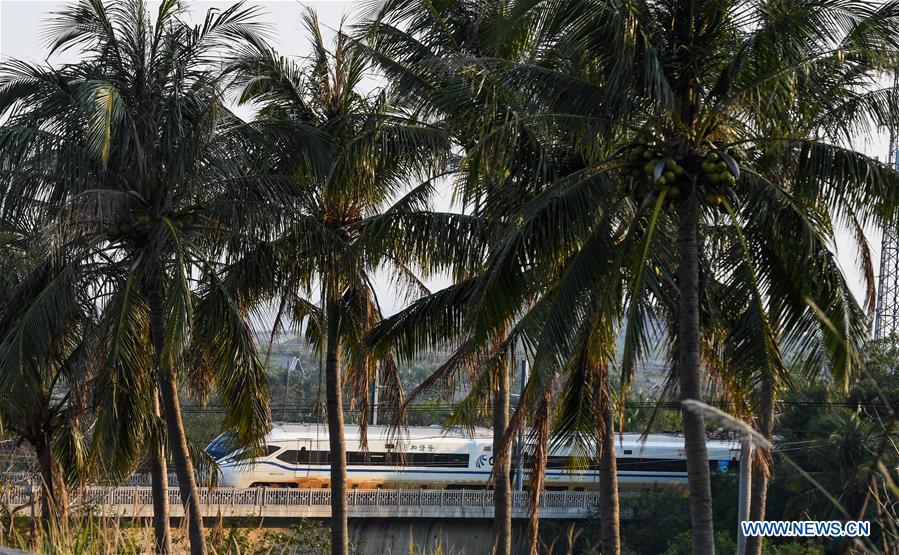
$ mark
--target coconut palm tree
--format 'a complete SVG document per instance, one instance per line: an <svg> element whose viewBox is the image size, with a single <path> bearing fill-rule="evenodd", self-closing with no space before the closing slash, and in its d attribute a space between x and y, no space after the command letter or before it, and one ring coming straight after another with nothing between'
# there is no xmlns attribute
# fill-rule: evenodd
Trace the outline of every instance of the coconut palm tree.
<svg viewBox="0 0 899 555"><path fill-rule="evenodd" d="M79 280L83 270L76 261L70 264L56 257L40 257L36 246L21 234L10 231L2 233L0 270L4 277L0 286L0 377L0 397L3 407L0 413L4 429L30 444L34 450L41 487L41 519L48 533L53 534L66 518L68 512L67 479L85 474L87 445L83 435L82 420L88 408L88 389L98 365L89 345L97 319L96 310Z"/></svg>
<svg viewBox="0 0 899 555"><path fill-rule="evenodd" d="M51 51L75 49L81 62L59 67L37 66L14 60L4 64L0 86L0 112L9 117L0 132L0 143L6 175L0 187L0 206L12 222L39 217L66 249L90 261L96 274L98 299L117 315L110 319L107 368L123 372L110 387L143 384L158 391L169 446L189 524L191 553L206 552L194 467L181 417L179 378L201 375L187 384L213 386L227 412L225 427L233 430L240 444L259 445L268 429L267 382L255 352L243 305L221 280L219 261L224 253L235 253L233 236L252 233L256 207L276 185L246 171L251 165L240 160L246 149L240 121L226 110L221 98L220 73L213 63L229 46L254 35L253 10L236 5L223 11L210 10L201 25L191 27L181 19L186 7L177 0L164 0L153 20L142 0L108 4L95 0L85 0L57 12L49 25ZM169 550L166 507L154 502L157 551ZM154 501L161 501L163 457L159 452L154 465ZM151 344L152 380L144 380L142 347ZM152 414L152 402L133 406ZM156 398L152 391L144 391L143 400Z"/></svg>
<svg viewBox="0 0 899 555"><path fill-rule="evenodd" d="M260 109L255 125L270 138L256 152L270 174L283 177L289 185L276 203L281 225L271 229L269 239L255 242L233 270L240 287L258 299L273 300L278 307L276 329L287 319L305 327L306 334L323 358L331 457L331 547L333 554L348 552L346 449L344 426L344 389L350 393L350 403L358 405L364 450L369 390L376 374L387 387L388 406L402 404L402 392L391 353L375 354L362 348L361 337L383 316L373 285L375 272L386 272L413 297L428 291L411 269L416 261L399 249L378 249L377 243L396 244L380 218L428 201L433 189L429 178L445 166L449 145L444 132L396 110L383 91L364 92L367 64L340 28L331 46L325 41L315 12L307 10L302 17L314 52L303 64L281 57L261 39L248 44L230 61L229 70L240 90L239 103L253 104ZM320 146L305 157L297 157L297 143L314 143ZM410 182L424 181L403 196ZM379 239L365 239L376 232Z"/></svg>
<svg viewBox="0 0 899 555"><path fill-rule="evenodd" d="M799 365L803 377L815 379L822 371L838 378L838 387L845 387L861 362L856 355L860 345L864 344L875 305L875 279L871 254L864 229L857 219L850 219L843 224L852 236L857 247L859 272L866 286L864 304L867 320L863 319L861 310L855 308L848 313L854 321L840 330L845 342L854 346L849 357L833 357L825 350L816 352L808 346L809 329L795 329L794 315L800 311L804 299L810 299L815 306L829 304L828 299L854 299L843 280L818 280L818 276L799 270L783 260L793 256L799 259L818 259L829 256L827 252L812 253L815 249L822 250L823 245L800 241L798 236L785 236L785 242L765 256L784 272L776 277L780 284L769 292L769 310L777 338L785 352L796 351L813 354ZM797 105L790 118L783 120L769 118L757 124L771 136L783 136L822 133L833 136L848 135L853 131L864 129L867 119L873 116L882 121L877 105L869 103L872 98L892 104L897 91L877 88L858 96L844 93L855 86L854 75L828 69L828 75L813 75L802 84L806 89L815 89L818 94L829 88L833 97L841 100L831 105L807 106ZM770 145L768 150L761 153L756 163L759 172L763 172L766 180L778 184L783 190L792 190L797 175L796 159L778 145ZM763 376L759 384L750 386L755 389L758 430L766 437L772 440L778 392L792 385ZM760 448L753 469L750 520L764 520L768 484L770 477L772 454ZM747 539L747 553L761 553L762 540L754 537ZM834 227L833 214L825 213L820 216L826 227ZM796 346L797 342L804 342L806 346ZM782 322L784 315L789 321Z"/></svg>
<svg viewBox="0 0 899 555"><path fill-rule="evenodd" d="M533 164L533 148L542 148L541 139L525 128L505 128L508 116L529 100L515 92L492 85L489 77L476 83L473 75L453 64L462 56L487 56L519 61L528 59L538 50L542 24L524 1L455 1L437 6L415 0L392 0L381 5L371 20L357 26L362 48L390 80L392 93L417 116L434 122L447 132L465 161L455 172L455 194L469 216L440 214L445 222L466 220L477 225L461 225L455 234L445 236L459 251L445 262L458 283L386 322L370 336L371 344L397 341L405 356L413 357L419 348L454 345L455 354L408 399L467 368L478 385L467 406L448 423L468 425L482 414L481 408L490 406L498 456L508 450L498 448L516 434L509 427L509 354L517 342L508 331L529 300L509 295L509 302L481 319L473 316L478 280L474 279L491 248L490 242L509 221L514 202L531 198L554 169ZM494 457L495 552L508 553L511 549L511 508L510 457ZM402 243L434 253L432 244L414 237L415 228ZM425 222L430 216L420 211L414 217ZM513 162L504 156L511 151L518 158Z"/></svg>
<svg viewBox="0 0 899 555"><path fill-rule="evenodd" d="M817 1L788 11L765 3L750 7L734 2L712 1L698 3L665 2L613 4L586 2L558 2L546 16L560 32L544 63L516 64L494 59L459 59L455 66L477 65L512 89L528 92L543 109L519 117L563 127L578 149L591 150L598 135L620 145L592 161L589 167L545 191L555 202L543 210L554 214L556 243L576 246L577 252L544 325L553 335L536 350L534 368L570 357L578 333L589 321L581 307L598 305L596 290L623 269L625 274L626 317L622 370L625 381L647 348L647 328L663 320L671 340L672 378L677 381L681 399L703 398L703 370L723 354L739 380L785 379L776 334L767 312L767 300L772 277L813 267L835 293L844 279L828 253L828 221L889 219L894 211L896 174L889 168L835 142L836 135L771 136L752 124L772 114L787 113L793 98L807 91L800 83L812 67L853 76L854 87L871 88L897 46L890 8L851 7L847 16L832 16L843 8ZM837 362L857 360L858 345L844 338L858 338L863 314L851 300L823 294L820 303L792 303L781 323L798 343ZM694 552L713 553L710 487L703 415L684 409L683 415L690 484ZM798 176L788 191L770 182L759 169L762 145L780 144L795 162ZM489 266L496 293L520 280L521 261L535 264L530 250L505 248ZM618 258L608 264L607 230L584 229L584 208L604 210L610 220L623 225ZM724 345L709 344L716 318L706 297L715 285L732 294ZM771 237L772 222L810 239L792 260L760 258L782 248L787 236ZM836 97L805 96L807 102L835 102ZM605 196L601 204L584 203L588 193ZM819 228L818 212L824 206L830 215ZM834 365L840 380L851 363ZM866 108L883 108L883 104L868 98Z"/></svg>
<svg viewBox="0 0 899 555"><path fill-rule="evenodd" d="M90 258L68 248L54 250L50 235L32 230L3 232L3 326L0 335L0 364L3 376L0 393L5 401L2 416L5 428L34 446L42 488L42 519L48 533L55 534L68 512L67 482L98 477L115 480L130 475L144 445L152 453L162 453L161 458L151 457L151 462L161 460L162 492L164 510L157 514L168 516L165 452L157 414L147 414L146 393L155 391L148 339L131 352L131 364L117 367L112 349L118 347L114 303L108 303L101 313L102 298L97 296L97 280L106 278ZM127 376L127 388L114 387L128 367L141 370L138 376ZM168 526L162 529L168 546ZM136 325L146 325L145 318Z"/></svg>

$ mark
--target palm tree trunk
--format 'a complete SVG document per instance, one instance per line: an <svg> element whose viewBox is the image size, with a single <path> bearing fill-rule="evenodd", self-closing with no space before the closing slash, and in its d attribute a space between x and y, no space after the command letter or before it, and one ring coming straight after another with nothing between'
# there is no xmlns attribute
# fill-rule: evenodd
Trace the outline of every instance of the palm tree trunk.
<svg viewBox="0 0 899 555"><path fill-rule="evenodd" d="M756 521L761 521L765 519L767 492L768 483L770 478L770 464L756 464L752 466L753 475L749 519ZM760 433L770 441L773 434L774 412L774 390L770 380L766 375L762 380L759 391L760 401L760 416L759 421ZM761 555L763 542L760 536L749 536L746 542L746 555ZM764 448L758 445L757 452L762 460L770 461L770 452L760 450Z"/></svg>
<svg viewBox="0 0 899 555"><path fill-rule="evenodd" d="M163 360L164 336L164 310L161 291L161 281L157 276L147 290L150 309L151 338L154 344L159 383L169 445L172 453L172 458L178 480L180 495L188 521L188 532L191 555L205 555L206 549L199 494L196 484L194 471L189 453L181 415L177 381L174 368Z"/></svg>
<svg viewBox="0 0 899 555"><path fill-rule="evenodd" d="M493 452L496 463L503 465L498 469L494 468L495 483L494 494L495 517L494 522L495 528L494 555L510 555L512 542L511 509L511 500L512 496L510 480L511 462L510 457L503 457L501 462L498 456L501 449L503 436L509 425L510 397L510 384L509 365L503 363L498 372L493 414L493 431L494 435Z"/></svg>
<svg viewBox="0 0 899 555"><path fill-rule="evenodd" d="M166 555L172 552L170 529L170 518L168 498L168 479L166 455L164 442L152 447L153 451L150 462L151 485L153 508L153 521L155 544L155 553ZM153 391L154 417L161 417L158 391Z"/></svg>
<svg viewBox="0 0 899 555"><path fill-rule="evenodd" d="M56 524L67 517L68 505L67 492L60 466L53 454L52 449L51 439L46 432L40 432L35 442L35 450L38 461L41 480L41 520L45 530L52 534L56 528Z"/></svg>
<svg viewBox="0 0 899 555"><path fill-rule="evenodd" d="M348 535L346 477L346 448L344 422L342 406L342 384L340 363L339 312L339 301L333 297L333 292L328 297L328 305L326 309L327 326L326 365L326 399L330 449L331 479L331 555L346 555L348 551Z"/></svg>
<svg viewBox="0 0 899 555"><path fill-rule="evenodd" d="M598 461L599 479L601 533L601 550L604 555L620 555L619 491L617 477L617 463L615 445L615 436L613 410L609 392L608 373L603 370L601 375L603 383L597 380L599 390L601 427L598 431L601 442L601 449Z"/></svg>
<svg viewBox="0 0 899 555"><path fill-rule="evenodd" d="M677 244L680 260L678 272L679 294L677 342L677 368L681 400L693 399L701 400L700 346L698 224L697 201L693 192L684 201L680 208ZM693 553L700 555L714 555L714 538L710 474L703 414L683 407L682 411L690 497L692 528Z"/></svg>

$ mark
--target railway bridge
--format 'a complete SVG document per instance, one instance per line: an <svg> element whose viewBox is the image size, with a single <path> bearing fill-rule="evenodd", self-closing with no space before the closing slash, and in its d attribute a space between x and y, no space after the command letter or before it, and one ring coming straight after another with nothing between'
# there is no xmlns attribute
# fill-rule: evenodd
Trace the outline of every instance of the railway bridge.
<svg viewBox="0 0 899 555"><path fill-rule="evenodd" d="M434 489L412 490L351 490L347 492L350 519L494 519L493 490L442 490ZM331 491L326 489L261 488L200 488L201 506L206 517L277 518L330 518ZM72 506L82 512L109 517L143 518L152 516L151 488L144 486L89 486L71 493ZM599 494L594 492L564 491L544 491L537 508L541 519L578 520L596 517L599 505ZM35 514L39 514L40 497L38 488L27 484L0 489L0 500L7 506L35 506ZM527 518L531 493L524 491L515 491L512 498L513 518ZM169 490L171 517L184 516L177 487Z"/></svg>

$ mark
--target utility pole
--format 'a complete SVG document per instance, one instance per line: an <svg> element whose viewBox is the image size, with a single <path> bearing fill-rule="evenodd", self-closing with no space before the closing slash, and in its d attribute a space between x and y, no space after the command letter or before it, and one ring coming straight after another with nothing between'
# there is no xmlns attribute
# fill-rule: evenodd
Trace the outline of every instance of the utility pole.
<svg viewBox="0 0 899 555"><path fill-rule="evenodd" d="M523 490L524 451L523 436L523 431L520 427L518 431L517 442L517 446L515 488L518 492ZM521 380L518 404L521 404L527 377L528 366L526 357L522 357L520 363L520 374Z"/></svg>
<svg viewBox="0 0 899 555"><path fill-rule="evenodd" d="M377 425L378 419L379 390L379 371L376 366L374 373L374 378L372 398L372 410L371 425Z"/></svg>
<svg viewBox="0 0 899 555"><path fill-rule="evenodd" d="M744 536L741 523L747 519L750 513L751 485L752 472L751 471L754 447L752 438L749 434L745 434L742 439L741 444L739 466L739 485L737 551L737 555L745 555L746 551L746 537Z"/></svg>
<svg viewBox="0 0 899 555"><path fill-rule="evenodd" d="M282 422L286 422L286 414L288 403L289 382L289 378L290 374L296 367L300 362L299 357L293 357L290 364L287 368L285 376L285 386L283 398L282 409Z"/></svg>

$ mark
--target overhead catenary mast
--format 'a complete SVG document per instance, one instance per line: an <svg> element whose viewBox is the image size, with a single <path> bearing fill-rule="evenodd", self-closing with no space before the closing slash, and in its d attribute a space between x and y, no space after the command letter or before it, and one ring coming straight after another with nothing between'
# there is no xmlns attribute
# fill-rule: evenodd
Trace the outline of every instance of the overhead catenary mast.
<svg viewBox="0 0 899 555"><path fill-rule="evenodd" d="M874 329L874 337L878 339L891 336L895 333L899 333L899 234L896 222L892 222L884 227L881 250L880 271L878 283ZM887 159L899 172L899 138L897 134L896 126L891 124L890 129L889 150Z"/></svg>

